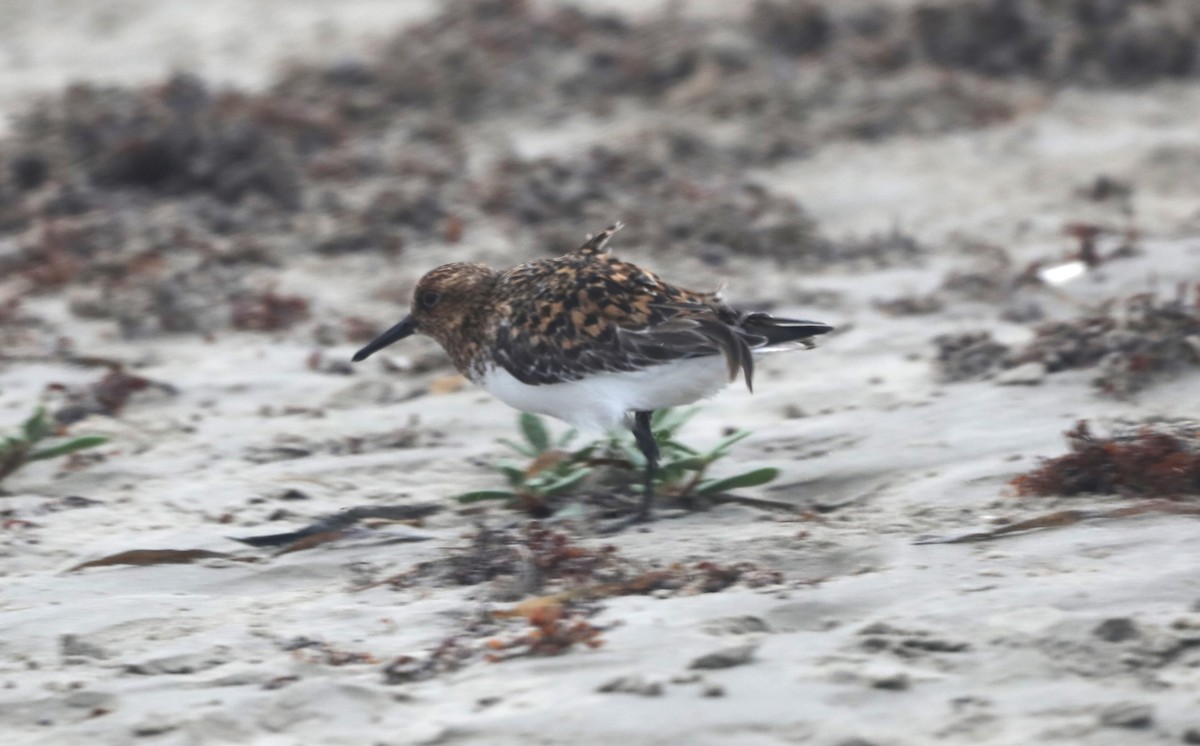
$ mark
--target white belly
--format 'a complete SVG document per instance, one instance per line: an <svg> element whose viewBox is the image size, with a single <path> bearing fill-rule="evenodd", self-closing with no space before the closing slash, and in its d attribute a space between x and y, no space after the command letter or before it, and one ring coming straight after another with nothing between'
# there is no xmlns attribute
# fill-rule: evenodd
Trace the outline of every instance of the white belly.
<svg viewBox="0 0 1200 746"><path fill-rule="evenodd" d="M712 356L666 363L639 371L597 374L578 381L534 386L522 383L502 368L494 368L485 373L480 383L491 394L510 406L523 411L556 417L580 429L613 429L622 425L628 412L653 410L684 405L711 396L729 383L728 370L724 357Z"/></svg>

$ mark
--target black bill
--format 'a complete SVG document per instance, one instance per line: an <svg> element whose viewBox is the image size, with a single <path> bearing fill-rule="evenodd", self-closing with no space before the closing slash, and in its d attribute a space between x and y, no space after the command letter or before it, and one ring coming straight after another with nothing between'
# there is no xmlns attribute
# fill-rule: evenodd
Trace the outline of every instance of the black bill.
<svg viewBox="0 0 1200 746"><path fill-rule="evenodd" d="M360 362L381 349L412 335L417 329L417 323L410 315L372 341L356 353L352 358L353 362Z"/></svg>

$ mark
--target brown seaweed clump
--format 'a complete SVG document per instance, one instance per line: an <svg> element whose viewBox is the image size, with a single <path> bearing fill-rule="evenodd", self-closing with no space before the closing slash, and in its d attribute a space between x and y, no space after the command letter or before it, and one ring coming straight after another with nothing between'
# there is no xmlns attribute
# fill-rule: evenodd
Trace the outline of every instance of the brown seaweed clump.
<svg viewBox="0 0 1200 746"><path fill-rule="evenodd" d="M40 106L18 121L18 131L33 147L15 160L13 178L27 189L47 181L61 179L66 171L81 168L88 183L101 188L140 188L168 194L205 191L226 202L235 202L249 194L258 194L287 208L298 208L300 195L293 154L313 147L330 145L336 136L320 122L297 119L283 122L278 113L269 111L270 99L213 93L198 77L177 74L160 87L141 89L74 85L58 100ZM60 212L76 211L71 205L61 205Z"/></svg>
<svg viewBox="0 0 1200 746"><path fill-rule="evenodd" d="M596 222L600 215L620 214L637 235L656 248L687 246L700 250L715 248L742 255L773 257L786 262L818 262L822 241L817 235L814 221L793 201L751 185L727 185L723 188L673 167L671 159L633 148L624 151L597 147L580 159L513 160L500 165L483 204L487 213L512 215L534 232L539 242L553 253L570 244L580 225Z"/></svg>
<svg viewBox="0 0 1200 746"><path fill-rule="evenodd" d="M984 379L990 376L1002 367L1009 350L1007 346L995 341L989 331L976 331L957 334L944 334L934 338L933 342L937 349L935 364L942 382L955 382Z"/></svg>
<svg viewBox="0 0 1200 746"><path fill-rule="evenodd" d="M1154 423L1118 431L1109 438L1094 437L1087 422L1081 421L1065 434L1070 448L1069 454L1045 460L1033 471L1016 476L1011 482L1021 496L1072 496L1082 494L1115 494L1156 498L1200 496L1200 424L1194 421Z"/></svg>
<svg viewBox="0 0 1200 746"><path fill-rule="evenodd" d="M1024 349L1016 352L1005 361L1005 368L1035 361L1042 363L1048 372L1099 366L1099 371L1092 383L1104 393L1115 396L1128 396L1169 375L1200 368L1200 288L1196 288L1195 300L1189 300L1183 292L1170 300L1161 300L1150 294L1140 294L1127 299L1116 314L1109 308L1071 321L1046 323L1037 328L1035 339Z"/></svg>
<svg viewBox="0 0 1200 746"><path fill-rule="evenodd" d="M1119 397L1129 396L1165 378L1200 369L1200 290L1199 286L1191 299L1182 290L1173 299L1163 300L1151 294L1139 294L1126 299L1114 310L1115 301L1072 320L1047 322L1037 326L1033 340L1023 348L1014 350L994 340L989 332L983 330L936 337L933 342L937 348L936 365L942 380L948 382L990 378L1000 371L1031 363L1038 363L1049 373L1078 369L1098 369L1092 384L1103 394Z"/></svg>

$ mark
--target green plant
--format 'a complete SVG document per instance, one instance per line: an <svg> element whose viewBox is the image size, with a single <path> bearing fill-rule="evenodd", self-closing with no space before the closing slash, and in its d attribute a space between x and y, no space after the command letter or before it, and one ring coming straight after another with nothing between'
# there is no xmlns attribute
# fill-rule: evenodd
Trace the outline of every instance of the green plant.
<svg viewBox="0 0 1200 746"><path fill-rule="evenodd" d="M631 490L640 491L639 477L645 466L645 460L631 435L624 433L590 443L576 450L567 450L578 434L572 429L554 442L541 417L523 412L517 420L524 442L519 443L504 438L499 441L530 461L526 466L509 459L494 464L508 482L508 489L480 490L456 496L460 502L469 503L500 498L529 509L544 509L547 499L566 493L601 466L612 468L617 479L630 485ZM724 438L711 449L701 452L676 440L676 431L698 411L691 408L656 411L650 424L660 447L661 457L654 481L656 494L684 499L722 494L731 490L764 484L778 477L778 469L766 467L726 477L712 478L707 476L710 466L728 454L732 446L749 435L749 431L739 430Z"/></svg>
<svg viewBox="0 0 1200 746"><path fill-rule="evenodd" d="M680 442L675 435L681 426L695 415L697 407L657 410L651 418L651 426L661 451L660 463L654 478L656 494L686 498L721 494L730 490L761 485L776 479L780 471L772 467L766 467L723 478L707 478L707 472L711 465L728 454L732 446L749 436L749 430L738 430L725 437L709 450L702 452ZM631 435L622 434L612 437L609 443L610 452L618 453L637 474L645 467L645 460ZM634 484L633 488L639 492L642 486Z"/></svg>
<svg viewBox="0 0 1200 746"><path fill-rule="evenodd" d="M104 436L81 436L39 447L41 442L56 435L56 428L48 419L44 408L40 407L23 423L19 434L3 436L0 440L0 482L29 462L59 457L82 450L99 446L108 441Z"/></svg>
<svg viewBox="0 0 1200 746"><path fill-rule="evenodd" d="M543 506L547 498L566 493L595 470L588 462L597 444L591 444L573 452L565 450L578 434L572 429L553 442L542 418L528 413L521 413L517 421L525 443L500 438L501 443L533 461L524 466L512 460L499 461L494 465L504 476L509 485L508 489L474 491L459 495L456 499L465 503L496 499L502 499L521 504L527 508L537 508Z"/></svg>

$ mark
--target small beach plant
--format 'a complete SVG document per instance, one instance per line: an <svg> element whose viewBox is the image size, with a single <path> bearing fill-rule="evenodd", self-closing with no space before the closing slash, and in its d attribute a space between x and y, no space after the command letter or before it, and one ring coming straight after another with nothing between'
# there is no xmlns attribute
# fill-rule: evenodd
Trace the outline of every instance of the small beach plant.
<svg viewBox="0 0 1200 746"><path fill-rule="evenodd" d="M89 435L67 438L55 437L60 435L56 426L49 418L44 407L38 407L34 413L24 422L17 433L0 436L0 482L26 464L36 461L55 458L102 445L108 440L103 436Z"/></svg>
<svg viewBox="0 0 1200 746"><path fill-rule="evenodd" d="M517 417L522 442L503 439L498 441L527 460L527 464L510 458L497 461L492 466L504 476L508 487L473 491L456 496L459 502L470 503L491 500L507 500L512 506L544 511L548 499L569 493L599 468L612 469L616 481L625 482L634 493L643 490L639 480L645 466L645 459L632 436L624 432L571 449L579 434L571 429L554 440L542 418L534 414L522 413ZM728 435L711 448L701 451L678 441L676 433L696 412L695 408L656 410L650 422L661 452L661 462L655 474L655 492L664 496L685 499L723 494L732 490L765 484L778 477L778 469L766 467L718 478L708 476L710 467L728 454L734 445L751 434L741 429Z"/></svg>

